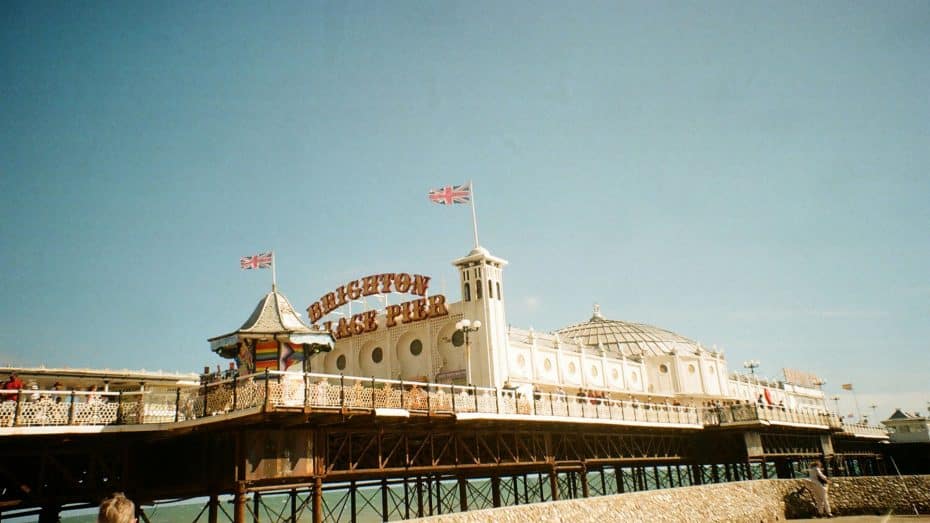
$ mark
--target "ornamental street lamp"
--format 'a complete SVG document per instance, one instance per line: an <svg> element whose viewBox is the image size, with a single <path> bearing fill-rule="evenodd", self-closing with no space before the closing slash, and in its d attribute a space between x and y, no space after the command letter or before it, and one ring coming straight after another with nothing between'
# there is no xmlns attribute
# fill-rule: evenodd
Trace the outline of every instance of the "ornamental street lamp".
<svg viewBox="0 0 930 523"><path fill-rule="evenodd" d="M835 402L835 412L838 416L842 417L839 412L838 401L839 403L840 398L837 394L829 398Z"/></svg>
<svg viewBox="0 0 930 523"><path fill-rule="evenodd" d="M472 321L468 319L461 319L455 325L457 330L464 334L465 348L466 382L469 385L473 383L472 378L470 358L470 334L479 330L482 324L479 320Z"/></svg>
<svg viewBox="0 0 930 523"><path fill-rule="evenodd" d="M751 375L754 375L754 370L760 366L760 362L757 360L747 360L749 361L744 361L743 365L745 369L746 368L749 369L751 373Z"/></svg>

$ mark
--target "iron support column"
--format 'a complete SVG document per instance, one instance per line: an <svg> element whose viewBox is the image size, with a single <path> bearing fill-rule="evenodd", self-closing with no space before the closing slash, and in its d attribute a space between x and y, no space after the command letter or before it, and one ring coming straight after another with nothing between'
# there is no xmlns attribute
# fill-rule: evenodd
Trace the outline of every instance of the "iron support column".
<svg viewBox="0 0 930 523"><path fill-rule="evenodd" d="M357 523L357 488L356 483L354 480L350 482L350 523Z"/></svg>
<svg viewBox="0 0 930 523"><path fill-rule="evenodd" d="M218 496L216 493L211 493L208 503L208 523L218 523L218 503L219 505Z"/></svg>
<svg viewBox="0 0 930 523"><path fill-rule="evenodd" d="M260 523L260 511L261 495L258 491L253 494L253 519L254 523Z"/></svg>
<svg viewBox="0 0 930 523"><path fill-rule="evenodd" d="M234 499L234 523L246 523L246 516L247 510L246 506L247 500L245 488L242 483L237 483Z"/></svg>
<svg viewBox="0 0 930 523"><path fill-rule="evenodd" d="M424 512L423 493L422 477L418 475L415 482L416 487L417 507L417 517L421 518L425 516Z"/></svg>
<svg viewBox="0 0 930 523"><path fill-rule="evenodd" d="M47 505L41 508L39 515L38 523L59 523L59 507L55 505Z"/></svg>
<svg viewBox="0 0 930 523"><path fill-rule="evenodd" d="M312 523L323 523L322 485L322 478L318 476L314 478L312 506L313 511L312 516Z"/></svg>
<svg viewBox="0 0 930 523"><path fill-rule="evenodd" d="M552 501L558 501L559 499L558 478L558 474L554 466L550 470L549 475L549 479L551 494Z"/></svg>
<svg viewBox="0 0 930 523"><path fill-rule="evenodd" d="M382 478L381 483L381 499L382 517L382 521L386 522L389 521L388 512L388 486L386 478ZM322 523L322 519L318 522L314 521L314 523Z"/></svg>
<svg viewBox="0 0 930 523"><path fill-rule="evenodd" d="M458 483L460 502L460 509L463 513L468 511L467 490L467 479L463 477L458 477Z"/></svg>
<svg viewBox="0 0 930 523"><path fill-rule="evenodd" d="M410 519L410 507L409 484L409 477L404 475L403 482L404 506L404 519Z"/></svg>

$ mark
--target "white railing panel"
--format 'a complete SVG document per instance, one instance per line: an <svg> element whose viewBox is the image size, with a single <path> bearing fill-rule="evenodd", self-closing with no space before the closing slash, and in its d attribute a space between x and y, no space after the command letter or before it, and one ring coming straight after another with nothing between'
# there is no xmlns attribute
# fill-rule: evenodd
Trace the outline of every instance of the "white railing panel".
<svg viewBox="0 0 930 523"><path fill-rule="evenodd" d="M788 419L794 414L747 405L702 411L689 407L573 396L557 393L534 392L525 394L514 390L457 386L370 378L337 376L314 373L267 372L216 381L199 386L118 393L75 391L4 391L0 398L0 426L15 426L172 423L226 415L237 411L262 407L307 407L326 410L352 409L370 411L374 409L403 409L418 413L471 413L611 420L631 423L684 424L718 423L725 420Z"/></svg>

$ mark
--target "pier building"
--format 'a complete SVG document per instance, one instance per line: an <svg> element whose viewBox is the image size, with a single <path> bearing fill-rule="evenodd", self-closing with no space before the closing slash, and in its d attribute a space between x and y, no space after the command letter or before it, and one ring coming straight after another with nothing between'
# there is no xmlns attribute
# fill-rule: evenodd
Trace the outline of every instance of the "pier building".
<svg viewBox="0 0 930 523"><path fill-rule="evenodd" d="M384 273L366 276L337 287L306 308L311 324L307 326L280 292L269 293L237 334L210 339L213 349L249 372L261 369L314 371L329 374L509 389L527 392L583 392L606 398L667 402L671 404L700 407L721 404L755 403L808 413L828 412L816 377L792 381L788 378L802 373L788 373L785 380L775 381L732 373L723 352L703 345L671 331L648 325L605 318L596 304L590 319L548 332L516 328L507 323L504 275L507 261L478 246L465 256L454 260L462 299L451 303L442 295L428 295L431 277L401 273ZM266 336L270 332L286 331L303 336L317 336L321 331L331 332L336 342L330 350L311 351L304 357L298 344ZM272 300L281 304L281 316L266 313ZM466 334L459 326L463 319L479 327L470 329L466 348ZM361 304L365 310L352 314L352 303ZM257 321L269 324L256 330ZM411 293L411 300L396 296ZM374 301L375 308L364 307Z"/></svg>
<svg viewBox="0 0 930 523"><path fill-rule="evenodd" d="M509 326L506 315L505 260L480 247L455 260L460 298L456 302L429 291L429 276L406 273L377 273L344 283L308 303L306 320L275 285L238 329L209 339L211 350L234 365L224 372L159 377L88 371L71 378L29 369L0 369L0 377L16 370L35 382L36 387L0 390L0 516L36 514L40 521L55 521L63 510L91 506L115 489L125 491L142 506L165 500L203 498L204 519L217 522L226 508L220 499L231 495L230 518L234 521L324 521L393 520L448 512L667 487L767 477L794 477L812 459L826 460L833 474L856 475L886 473L882 444L889 437L882 427L845 423L825 407L819 381L812 375L790 371L779 381L732 373L722 352L660 327L606 318L596 305L588 319L545 333Z"/></svg>

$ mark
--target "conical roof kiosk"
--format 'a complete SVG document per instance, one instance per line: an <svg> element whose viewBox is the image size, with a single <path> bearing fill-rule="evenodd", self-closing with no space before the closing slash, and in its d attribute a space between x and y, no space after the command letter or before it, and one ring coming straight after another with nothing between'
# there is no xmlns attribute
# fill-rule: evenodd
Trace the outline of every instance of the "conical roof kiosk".
<svg viewBox="0 0 930 523"><path fill-rule="evenodd" d="M299 362L299 370L306 372L309 359L314 353L331 351L335 341L329 332L307 326L284 295L273 285L271 291L261 299L248 319L234 332L208 339L212 351L224 358L236 360L240 373L247 374L269 370L296 370Z"/></svg>

